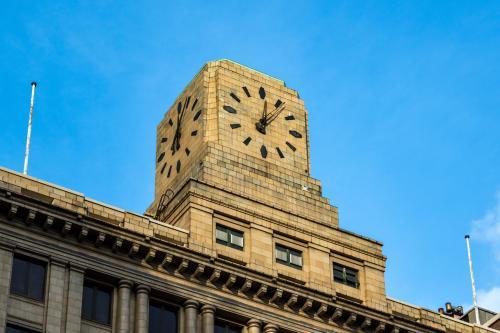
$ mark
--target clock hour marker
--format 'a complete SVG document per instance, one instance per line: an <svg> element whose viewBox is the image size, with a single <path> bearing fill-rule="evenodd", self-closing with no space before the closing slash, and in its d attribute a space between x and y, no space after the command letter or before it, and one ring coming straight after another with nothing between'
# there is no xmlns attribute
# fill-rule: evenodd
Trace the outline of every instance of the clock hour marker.
<svg viewBox="0 0 500 333"><path fill-rule="evenodd" d="M285 120L290 121L290 120L294 120L295 119L293 115L289 115L285 117Z"/></svg>
<svg viewBox="0 0 500 333"><path fill-rule="evenodd" d="M176 170L178 174L181 168L181 162L182 161L178 160L176 166Z"/></svg>
<svg viewBox="0 0 500 333"><path fill-rule="evenodd" d="M167 178L169 178L171 174L172 169L172 165L171 167L170 165L167 173Z"/></svg>
<svg viewBox="0 0 500 333"><path fill-rule="evenodd" d="M239 103L240 103L240 100L238 96L233 93L230 93L230 96Z"/></svg>
<svg viewBox="0 0 500 333"><path fill-rule="evenodd" d="M226 105L222 107L224 108L223 109L229 113L235 114L238 112L235 109L230 106Z"/></svg>
<svg viewBox="0 0 500 333"><path fill-rule="evenodd" d="M279 99L278 99L275 104L275 106L274 104L275 108L278 108L283 102Z"/></svg>
<svg viewBox="0 0 500 333"><path fill-rule="evenodd" d="M165 137L161 139L161 143L163 143L167 142L168 138Z"/></svg>
<svg viewBox="0 0 500 333"><path fill-rule="evenodd" d="M196 136L198 132L199 131L195 130L191 132L191 136Z"/></svg>
<svg viewBox="0 0 500 333"><path fill-rule="evenodd" d="M190 151L187 147L185 150L186 155L189 156L190 152Z"/></svg>
<svg viewBox="0 0 500 333"><path fill-rule="evenodd" d="M294 130L290 130L289 133L296 138L302 138L302 134Z"/></svg>
<svg viewBox="0 0 500 333"><path fill-rule="evenodd" d="M166 166L166 163L164 163L161 169L160 173L163 174L164 171Z"/></svg>
<svg viewBox="0 0 500 333"><path fill-rule="evenodd" d="M184 105L184 109L187 109L189 105L190 101L190 98L192 97L188 96Z"/></svg>
<svg viewBox="0 0 500 333"><path fill-rule="evenodd" d="M260 150L261 154L262 157L265 158L267 157L268 151L267 153L267 148L264 146L266 145L262 145Z"/></svg>
<svg viewBox="0 0 500 333"><path fill-rule="evenodd" d="M262 87L260 87L259 90L259 95L261 99L265 99L266 95L265 89Z"/></svg>
<svg viewBox="0 0 500 333"><path fill-rule="evenodd" d="M198 102L198 98L197 100L196 98L191 108L191 111L193 111Z"/></svg>
<svg viewBox="0 0 500 333"><path fill-rule="evenodd" d="M159 156L157 162L158 163L162 161L165 155L165 152L162 152Z"/></svg>
<svg viewBox="0 0 500 333"><path fill-rule="evenodd" d="M247 137L243 142L246 146L247 145L251 142L252 138L251 137Z"/></svg>
<svg viewBox="0 0 500 333"><path fill-rule="evenodd" d="M232 124L230 124L230 127L233 129L239 128L242 126L240 124L236 123Z"/></svg>
<svg viewBox="0 0 500 333"><path fill-rule="evenodd" d="M193 121L195 121L200 117L202 110L199 110L195 115L193 119Z"/></svg>
<svg viewBox="0 0 500 333"><path fill-rule="evenodd" d="M287 140L286 144L291 150L295 152L296 151L296 147L289 142Z"/></svg>
<svg viewBox="0 0 500 333"><path fill-rule="evenodd" d="M178 114L182 109L182 104L179 100L177 107Z"/></svg>
<svg viewBox="0 0 500 333"><path fill-rule="evenodd" d="M247 87L245 86L243 87L242 88L245 93L247 97L251 97L251 96Z"/></svg>
<svg viewBox="0 0 500 333"><path fill-rule="evenodd" d="M172 126L173 126L173 122L171 118L170 118L168 122L169 125Z"/></svg>
<svg viewBox="0 0 500 333"><path fill-rule="evenodd" d="M280 158L284 158L285 157L283 153L279 147L276 147L276 150Z"/></svg>

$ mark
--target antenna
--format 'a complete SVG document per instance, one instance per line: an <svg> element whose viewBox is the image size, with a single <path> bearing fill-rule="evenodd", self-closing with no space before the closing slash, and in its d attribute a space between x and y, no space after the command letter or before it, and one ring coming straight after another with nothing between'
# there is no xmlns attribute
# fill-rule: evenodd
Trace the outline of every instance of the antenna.
<svg viewBox="0 0 500 333"><path fill-rule="evenodd" d="M468 259L472 289L473 303L475 313L476 321L477 324L480 325L479 314L479 313L476 296L475 282L474 279L472 261L469 241L470 237L469 235L465 235L466 245L467 245Z"/></svg>
<svg viewBox="0 0 500 333"><path fill-rule="evenodd" d="M34 106L34 101L35 91L37 84L36 82L32 82L31 85L32 89L31 96L30 108L29 117L28 128L27 133L26 148L24 161L24 165L23 174L27 176L29 158L30 146L31 135L32 121Z"/></svg>

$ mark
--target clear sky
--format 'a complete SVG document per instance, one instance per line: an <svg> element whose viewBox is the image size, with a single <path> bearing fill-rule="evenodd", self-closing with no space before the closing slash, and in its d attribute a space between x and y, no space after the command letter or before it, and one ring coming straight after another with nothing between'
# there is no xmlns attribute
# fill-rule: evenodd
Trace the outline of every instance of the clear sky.
<svg viewBox="0 0 500 333"><path fill-rule="evenodd" d="M382 241L387 260L386 285L389 296L435 310L447 301L465 305L472 304L464 235L472 232L472 250L481 305L500 311L500 1L227 1L90 1L19 0L3 2L0 19L0 165L22 171L31 80L39 81L35 110L30 175L82 192L89 197L133 211L143 212L153 198L155 128L166 109L205 62L225 57L284 80L287 85L299 91L309 111L312 175L323 182L324 193L339 209L341 227Z"/></svg>

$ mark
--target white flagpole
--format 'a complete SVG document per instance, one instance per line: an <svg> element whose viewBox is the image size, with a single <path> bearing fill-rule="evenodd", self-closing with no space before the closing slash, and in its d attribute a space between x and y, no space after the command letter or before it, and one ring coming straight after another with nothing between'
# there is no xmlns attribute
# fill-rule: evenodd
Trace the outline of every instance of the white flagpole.
<svg viewBox="0 0 500 333"><path fill-rule="evenodd" d="M31 97L30 107L29 118L27 134L26 146L24 162L23 174L27 176L29 158L30 146L31 134L32 124L32 120L34 108L34 103L35 89L37 85L36 81L31 83L32 88Z"/></svg>
<svg viewBox="0 0 500 333"><path fill-rule="evenodd" d="M480 325L479 314L478 306L477 304L476 291L474 278L472 262L471 255L469 240L470 236L466 234L465 238L467 247L468 257L468 261L469 265L472 288L473 304L475 313L476 321L477 324Z"/></svg>

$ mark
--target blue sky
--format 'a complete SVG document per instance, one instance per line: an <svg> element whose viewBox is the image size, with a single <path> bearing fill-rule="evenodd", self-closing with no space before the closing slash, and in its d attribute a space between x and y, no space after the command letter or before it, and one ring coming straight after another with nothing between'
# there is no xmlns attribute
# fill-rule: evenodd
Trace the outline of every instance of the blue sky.
<svg viewBox="0 0 500 333"><path fill-rule="evenodd" d="M435 310L447 301L463 305L471 303L464 234L471 232L474 262L481 303L500 311L500 14L499 1L229 1L176 1L15 1L3 2L0 17L0 165L22 171L31 80L38 81L30 170L31 175L80 191L95 199L141 213L152 200L154 180L154 154L155 128L167 107L206 61L228 58L287 81L287 85L299 91L309 111L312 175L323 182L324 194L339 208L341 227L383 241L387 262L386 283L389 296Z"/></svg>

